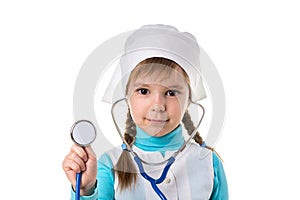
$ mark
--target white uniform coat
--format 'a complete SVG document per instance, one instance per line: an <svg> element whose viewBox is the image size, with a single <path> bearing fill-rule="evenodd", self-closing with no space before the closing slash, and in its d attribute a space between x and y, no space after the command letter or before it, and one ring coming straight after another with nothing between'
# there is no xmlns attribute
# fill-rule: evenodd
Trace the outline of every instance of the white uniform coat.
<svg viewBox="0 0 300 200"><path fill-rule="evenodd" d="M161 184L157 184L159 188L168 200L178 200L176 199L185 200L189 199L192 200L208 200L212 192L214 176L213 161L212 152L209 150L191 142L176 158L175 162L173 163L168 172L165 180ZM115 174L115 200L161 200L152 188L150 182L145 179L138 173L137 182L132 188L126 189L122 191L118 188L118 178ZM163 155L159 152L146 152L133 145L133 150L143 159L150 162L159 162L164 160ZM145 171L150 176L156 179L160 177L165 166L151 166L143 164ZM116 164L122 151L119 147L107 152L114 165ZM165 158L170 157L174 151L167 151L165 154Z"/></svg>

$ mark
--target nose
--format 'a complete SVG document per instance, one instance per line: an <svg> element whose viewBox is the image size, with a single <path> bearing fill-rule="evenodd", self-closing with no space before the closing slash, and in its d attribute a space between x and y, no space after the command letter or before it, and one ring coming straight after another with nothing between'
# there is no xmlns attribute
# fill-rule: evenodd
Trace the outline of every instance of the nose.
<svg viewBox="0 0 300 200"><path fill-rule="evenodd" d="M165 101L165 96L160 94L155 94L153 98L153 102L152 102L153 104L151 108L152 111L159 112L164 112L166 110Z"/></svg>
<svg viewBox="0 0 300 200"><path fill-rule="evenodd" d="M158 104L154 104L151 109L151 111L156 112L164 112L165 110L165 106L163 105Z"/></svg>

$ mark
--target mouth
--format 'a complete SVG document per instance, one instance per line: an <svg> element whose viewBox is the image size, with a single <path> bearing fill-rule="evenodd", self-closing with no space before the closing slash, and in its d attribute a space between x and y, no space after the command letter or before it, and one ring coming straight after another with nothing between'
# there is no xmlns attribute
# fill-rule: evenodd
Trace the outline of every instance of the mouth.
<svg viewBox="0 0 300 200"><path fill-rule="evenodd" d="M170 119L164 120L166 119L149 119L147 118L145 119L151 123L159 124L168 122L169 120Z"/></svg>

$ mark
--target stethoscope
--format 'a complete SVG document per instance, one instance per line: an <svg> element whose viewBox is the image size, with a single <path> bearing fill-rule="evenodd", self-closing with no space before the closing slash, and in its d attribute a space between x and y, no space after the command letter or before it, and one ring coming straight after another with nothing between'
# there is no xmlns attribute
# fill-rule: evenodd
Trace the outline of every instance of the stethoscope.
<svg viewBox="0 0 300 200"><path fill-rule="evenodd" d="M86 120L78 120L71 128L71 137L74 142L78 145L84 147L88 146L95 140L96 136L96 129L94 125L90 121ZM81 182L82 172L78 173L76 173L76 179L75 198L76 200L80 200L80 188Z"/></svg>
<svg viewBox="0 0 300 200"><path fill-rule="evenodd" d="M115 125L119 135L121 138L123 142L122 147L123 150L129 151L132 155L136 163L143 178L150 182L151 185L153 189L160 198L162 200L168 200L158 187L157 184L158 184L162 183L165 179L168 172L171 166L174 162L179 153L183 151L186 147L192 138L193 139L197 132L198 128L199 128L202 121L205 113L205 109L204 108L201 104L194 102L191 101L190 103L198 106L202 109L202 115L196 127L190 136L178 150L171 155L168 159L161 162L153 163L148 162L139 157L138 155L131 147L126 141L123 136L115 118L114 111L115 106L119 103L123 101L127 101L127 98L125 97L113 103L111 110L111 114ZM155 179L148 175L145 171L143 165L143 163L147 165L156 166L166 164L161 175L158 179ZM205 146L205 142L203 145Z"/></svg>
<svg viewBox="0 0 300 200"><path fill-rule="evenodd" d="M194 102L189 102L198 106L202 109L202 115L196 127L190 136L178 150L171 155L168 159L161 162L153 163L148 162L139 157L138 155L125 140L117 123L114 113L115 106L119 103L123 101L127 101L127 98L125 97L114 102L111 109L111 113L113 121L116 127L118 133L123 142L122 147L123 150L129 151L132 155L137 165L141 175L145 180L149 181L155 193L159 196L161 200L168 200L157 185L161 183L165 180L167 174L171 166L174 162L179 153L183 151L186 147L190 140L194 138L201 123L203 119L205 113L205 109L201 104ZM90 121L86 120L79 120L72 126L71 131L71 137L74 142L80 146L85 147L91 144L95 140L96 136L96 129L94 125ZM143 163L147 165L154 166L158 166L166 164L161 175L157 180L147 174L144 169ZM80 189L82 172L76 174L76 188L75 199L80 200Z"/></svg>

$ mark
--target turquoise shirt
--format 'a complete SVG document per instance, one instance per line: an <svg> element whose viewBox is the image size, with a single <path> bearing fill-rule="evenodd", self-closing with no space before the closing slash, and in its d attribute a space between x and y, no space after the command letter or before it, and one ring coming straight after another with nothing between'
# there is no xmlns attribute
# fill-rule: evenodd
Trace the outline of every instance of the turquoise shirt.
<svg viewBox="0 0 300 200"><path fill-rule="evenodd" d="M158 151L164 155L166 151L172 151L176 150L180 148L184 142L184 139L182 133L182 127L181 125L173 131L166 135L161 137L154 137L150 136L145 132L141 129L137 127L137 133L135 141L135 146L145 151ZM110 158L107 154L103 154L98 161L98 165L97 186L93 194L89 196L82 196L81 199L84 200L114 200L114 180L113 165ZM226 178L222 163L217 155L213 152L214 183L213 190L211 195L210 200L228 200L228 190ZM73 190L71 192L71 199L75 199L75 194Z"/></svg>
<svg viewBox="0 0 300 200"><path fill-rule="evenodd" d="M177 127L175 130L164 136L158 137L154 137L149 135L141 129L138 127L136 128L137 132L134 145L145 151L155 152L159 152L163 155L164 155L166 151L173 151L179 149L183 144L184 143L184 139L182 133L182 126Z"/></svg>

